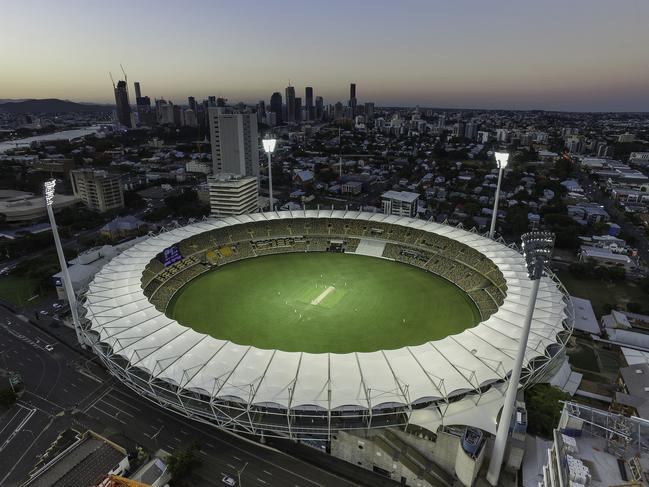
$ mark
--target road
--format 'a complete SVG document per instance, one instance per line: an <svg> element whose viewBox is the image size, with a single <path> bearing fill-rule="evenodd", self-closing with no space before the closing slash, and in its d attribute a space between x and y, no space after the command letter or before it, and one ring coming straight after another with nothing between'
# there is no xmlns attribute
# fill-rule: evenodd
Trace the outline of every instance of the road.
<svg viewBox="0 0 649 487"><path fill-rule="evenodd" d="M71 427L79 431L91 429L112 439L129 450L139 444L152 454L161 448L169 452L198 441L203 465L193 473L192 485L220 486L222 474L234 476L246 465L241 478L243 486L348 487L356 484L285 454L166 411L130 390L109 375L90 358L84 356L18 316L0 306L0 369L18 372L22 375L25 391L20 400L0 416L0 485L10 487L19 485L62 431ZM43 347L49 344L55 348L50 352Z"/></svg>

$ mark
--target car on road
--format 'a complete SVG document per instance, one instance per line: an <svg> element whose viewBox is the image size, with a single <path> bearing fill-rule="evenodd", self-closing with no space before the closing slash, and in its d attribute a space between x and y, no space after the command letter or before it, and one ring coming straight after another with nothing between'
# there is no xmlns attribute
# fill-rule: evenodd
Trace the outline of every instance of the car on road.
<svg viewBox="0 0 649 487"><path fill-rule="evenodd" d="M231 487L235 486L236 485L236 481L234 478L227 475L223 475L222 479L222 483Z"/></svg>
<svg viewBox="0 0 649 487"><path fill-rule="evenodd" d="M42 315L46 315L49 313L45 310L41 310L40 313Z"/></svg>
<svg viewBox="0 0 649 487"><path fill-rule="evenodd" d="M44 346L45 350L50 351L50 352L54 350L54 347L52 345L48 344Z"/></svg>

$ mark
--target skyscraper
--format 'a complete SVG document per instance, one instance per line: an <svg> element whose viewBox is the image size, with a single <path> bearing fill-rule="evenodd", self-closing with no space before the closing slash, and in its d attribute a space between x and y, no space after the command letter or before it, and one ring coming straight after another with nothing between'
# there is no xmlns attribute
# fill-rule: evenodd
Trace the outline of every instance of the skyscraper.
<svg viewBox="0 0 649 487"><path fill-rule="evenodd" d="M364 109L366 120L372 120L374 117L374 112L375 104L372 102L366 102L364 105Z"/></svg>
<svg viewBox="0 0 649 487"><path fill-rule="evenodd" d="M343 110L343 105L340 101L335 104L334 111L334 119L337 120L343 118L344 113Z"/></svg>
<svg viewBox="0 0 649 487"><path fill-rule="evenodd" d="M264 123L266 115L266 111L265 102L264 100L260 100L257 105L257 117L258 123Z"/></svg>
<svg viewBox="0 0 649 487"><path fill-rule="evenodd" d="M136 100L136 109L140 125L155 125L155 117L152 116L151 109L151 104L149 96L142 96L140 82L135 82L134 84Z"/></svg>
<svg viewBox="0 0 649 487"><path fill-rule="evenodd" d="M270 111L275 114L276 123L281 124L283 120L282 115L282 95L278 92L274 92L270 99Z"/></svg>
<svg viewBox="0 0 649 487"><path fill-rule="evenodd" d="M129 102L127 85L126 81L120 80L114 88L116 106L117 118L121 126L132 128L131 119L131 110Z"/></svg>
<svg viewBox="0 0 649 487"><path fill-rule="evenodd" d="M190 109L196 113L197 111L197 104L195 98L196 97L190 96L188 98L188 105Z"/></svg>
<svg viewBox="0 0 649 487"><path fill-rule="evenodd" d="M314 118L313 92L313 87L305 87L305 102L306 120L313 120Z"/></svg>
<svg viewBox="0 0 649 487"><path fill-rule="evenodd" d="M257 118L255 113L247 113L225 114L221 108L209 107L210 135L212 152L213 174L224 173L229 173L248 176L259 176L259 163Z"/></svg>
<svg viewBox="0 0 649 487"><path fill-rule="evenodd" d="M317 96L315 100L315 119L318 120L322 120L324 115L324 108L323 97L319 96Z"/></svg>
<svg viewBox="0 0 649 487"><path fill-rule="evenodd" d="M296 97L295 100L295 121L298 123L302 121L302 101L301 97Z"/></svg>
<svg viewBox="0 0 649 487"><path fill-rule="evenodd" d="M295 105L295 90L293 86L289 86L285 88L286 106L286 115L287 113L286 119L287 123L294 123L295 121L296 106Z"/></svg>
<svg viewBox="0 0 649 487"><path fill-rule="evenodd" d="M349 106L351 109L351 114L352 118L356 116L356 108L357 104L356 91L356 84L351 82L350 87L350 93Z"/></svg>

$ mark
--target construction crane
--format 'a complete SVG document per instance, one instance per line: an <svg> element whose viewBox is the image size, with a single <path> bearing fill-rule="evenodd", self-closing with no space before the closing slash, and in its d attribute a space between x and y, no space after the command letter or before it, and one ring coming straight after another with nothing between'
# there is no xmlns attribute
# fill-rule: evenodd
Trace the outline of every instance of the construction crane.
<svg viewBox="0 0 649 487"><path fill-rule="evenodd" d="M123 67L121 63L120 62L120 67L124 76L124 80L128 88L127 76Z"/></svg>
<svg viewBox="0 0 649 487"><path fill-rule="evenodd" d="M109 70L109 76L111 80L114 90L115 88L115 84L114 79L111 72Z"/></svg>
<svg viewBox="0 0 649 487"><path fill-rule="evenodd" d="M151 485L130 479L115 475L110 474L107 479L109 483L104 487L152 487Z"/></svg>

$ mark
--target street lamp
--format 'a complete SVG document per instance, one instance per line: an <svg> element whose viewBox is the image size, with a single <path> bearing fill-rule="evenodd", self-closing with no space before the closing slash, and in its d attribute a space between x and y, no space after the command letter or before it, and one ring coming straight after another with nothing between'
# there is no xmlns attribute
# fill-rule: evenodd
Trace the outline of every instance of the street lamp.
<svg viewBox="0 0 649 487"><path fill-rule="evenodd" d="M55 192L56 180L52 179L44 183L44 195L46 207L55 243L55 247L61 268L63 279L64 288L67 296L71 311L72 318L78 341L82 348L85 348L82 337L80 322L79 318L76 297L72 285L57 226L55 220L53 209L54 198Z"/></svg>
<svg viewBox="0 0 649 487"><path fill-rule="evenodd" d="M509 157L509 153L505 152L495 152L495 158L499 169L498 174L498 178L493 211L490 229L489 234L489 239L494 237L497 215L500 192L502 177L504 169L507 166Z"/></svg>
<svg viewBox="0 0 649 487"><path fill-rule="evenodd" d="M274 152L277 140L273 138L266 138L262 140L263 148L267 155L268 159L268 166L269 186L270 210L273 211L274 209L273 197L272 182L271 154Z"/></svg>
<svg viewBox="0 0 649 487"><path fill-rule="evenodd" d="M499 476L509 433L509 429L514 408L523 363L539 288L544 269L552 254L555 238L554 233L534 231L522 235L522 248L528 271L528 277L533 282L524 323L519 342L518 350L511 374L500 419L487 475L488 482L494 486L498 485Z"/></svg>

